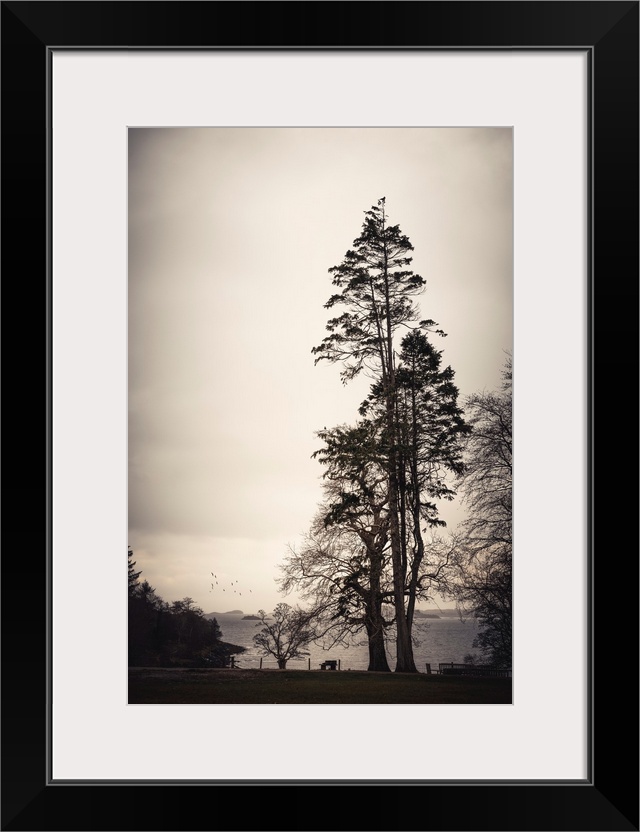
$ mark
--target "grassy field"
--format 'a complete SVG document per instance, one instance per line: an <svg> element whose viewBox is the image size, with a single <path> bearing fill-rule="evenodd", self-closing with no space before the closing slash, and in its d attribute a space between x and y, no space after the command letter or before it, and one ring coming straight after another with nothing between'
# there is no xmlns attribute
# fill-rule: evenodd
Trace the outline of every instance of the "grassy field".
<svg viewBox="0 0 640 832"><path fill-rule="evenodd" d="M512 704L512 678L453 677L436 675L356 672L256 670L240 669L191 669L129 668L128 700L130 704L418 704Z"/></svg>

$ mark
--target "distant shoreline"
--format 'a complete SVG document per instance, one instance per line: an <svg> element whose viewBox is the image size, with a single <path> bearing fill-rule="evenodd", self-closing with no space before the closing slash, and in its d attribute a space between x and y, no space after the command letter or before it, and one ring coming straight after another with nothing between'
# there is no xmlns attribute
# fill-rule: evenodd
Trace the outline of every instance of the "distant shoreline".
<svg viewBox="0 0 640 832"><path fill-rule="evenodd" d="M239 617L243 620L262 620L261 616L254 614L245 614L243 610L236 609L231 611L221 612L211 612L204 615L204 619L221 618L230 616ZM454 616L458 616L458 611L453 608L444 608L431 611L415 610L415 617L419 618L436 619L440 619L444 617ZM266 616L266 620L271 620L273 616Z"/></svg>

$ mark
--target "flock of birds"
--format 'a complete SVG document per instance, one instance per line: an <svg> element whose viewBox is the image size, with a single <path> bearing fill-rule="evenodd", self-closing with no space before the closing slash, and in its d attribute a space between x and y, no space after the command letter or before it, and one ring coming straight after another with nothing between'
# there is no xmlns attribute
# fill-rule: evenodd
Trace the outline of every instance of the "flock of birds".
<svg viewBox="0 0 640 832"><path fill-rule="evenodd" d="M212 571L210 575L214 578L216 586L220 584L217 579L217 575L215 575ZM238 585L240 581L231 581L231 586ZM233 592L239 594L241 597L242 592L234 588ZM214 584L212 581L211 585L210 594L214 588ZM225 592L226 588L222 586L222 591ZM251 589L249 589L249 593L253 593Z"/></svg>

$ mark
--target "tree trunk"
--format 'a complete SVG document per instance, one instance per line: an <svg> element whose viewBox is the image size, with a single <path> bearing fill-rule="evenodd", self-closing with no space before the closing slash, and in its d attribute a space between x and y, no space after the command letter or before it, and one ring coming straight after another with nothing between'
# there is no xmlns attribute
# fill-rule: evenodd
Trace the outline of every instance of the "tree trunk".
<svg viewBox="0 0 640 832"><path fill-rule="evenodd" d="M368 639L369 659L368 671L391 672L388 664L384 639L384 620L382 612L381 578L383 566L384 531L380 539L377 531L370 533L362 532L360 536L365 544L369 559L370 566L369 573L369 590L364 598L365 614L364 619ZM374 528L380 530L380 517L378 513L375 519Z"/></svg>
<svg viewBox="0 0 640 832"><path fill-rule="evenodd" d="M413 625L420 566L424 558L425 549L421 526L421 507L420 484L418 464L417 402L416 402L415 391L412 387L411 414L412 428L411 475L411 487L413 494L413 503L412 507L413 521L414 553L410 571L409 594L407 609L407 621L410 633Z"/></svg>
<svg viewBox="0 0 640 832"><path fill-rule="evenodd" d="M417 672L414 659L410 633L405 613L404 598L404 576L397 509L398 499L397 477L394 466L389 475L389 501L392 508L390 515L390 535L392 558L394 589L394 597L396 616L396 633L397 655L396 672Z"/></svg>
<svg viewBox="0 0 640 832"><path fill-rule="evenodd" d="M397 640L397 653L396 672L417 672L414 660L410 633L405 615L404 600L405 576L406 565L403 561L403 546L399 519L398 442L398 428L396 408L396 397L395 368L391 322L392 316L389 281L388 256L385 234L386 221L383 204L382 225L383 253L383 268L385 291L386 329L386 345L381 345L381 354L386 350L387 366L387 377L383 379L389 447L388 469L390 528Z"/></svg>
<svg viewBox="0 0 640 832"><path fill-rule="evenodd" d="M403 562L400 526L398 515L399 505L399 494L397 468L397 432L394 418L395 412L393 398L388 390L387 395L387 416L390 438L390 448L388 470L389 489L390 537L393 573L394 599L396 618L396 639L397 653L396 672L417 672L414 659L410 632L405 613L404 594L405 590L406 566Z"/></svg>
<svg viewBox="0 0 640 832"><path fill-rule="evenodd" d="M383 635L377 627L371 631L367 627L368 635L369 661L368 671L385 672L391 672L387 659Z"/></svg>
<svg viewBox="0 0 640 832"><path fill-rule="evenodd" d="M417 505L414 509L414 529L415 551L410 574L409 591L409 595L407 607L407 622L410 633L413 624L419 575L420 566L424 558L424 543L421 532L419 512L420 510L420 503L418 498Z"/></svg>
<svg viewBox="0 0 640 832"><path fill-rule="evenodd" d="M387 659L384 638L384 632L381 609L381 602L378 609L367 609L366 613L365 622L368 639L369 661L368 671L391 672Z"/></svg>

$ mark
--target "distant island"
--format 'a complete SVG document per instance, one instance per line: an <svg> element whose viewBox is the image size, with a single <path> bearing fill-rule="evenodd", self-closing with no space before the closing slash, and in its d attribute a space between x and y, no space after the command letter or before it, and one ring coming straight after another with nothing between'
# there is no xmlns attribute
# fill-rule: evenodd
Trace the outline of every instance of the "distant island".
<svg viewBox="0 0 640 832"><path fill-rule="evenodd" d="M243 616L242 620L261 620L260 616L256 615L247 615Z"/></svg>
<svg viewBox="0 0 640 832"><path fill-rule="evenodd" d="M421 616L433 616L441 618L446 617L460 617L460 610L454 607L441 607L431 610L416 610L414 614Z"/></svg>

